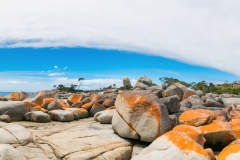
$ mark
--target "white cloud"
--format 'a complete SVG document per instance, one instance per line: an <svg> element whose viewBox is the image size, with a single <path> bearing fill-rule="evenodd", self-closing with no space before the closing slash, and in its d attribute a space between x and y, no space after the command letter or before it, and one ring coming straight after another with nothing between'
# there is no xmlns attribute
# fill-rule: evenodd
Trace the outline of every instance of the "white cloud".
<svg viewBox="0 0 240 160"><path fill-rule="evenodd" d="M240 62L240 18L239 20L240 12L239 7L240 1L234 0L203 0L199 1L185 0L180 1L178 0L167 1L161 0L134 0L130 1L124 0L72 0L68 1L64 0L23 0L19 1L15 0L0 0L0 31L1 35L0 40L0 47L51 47L66 46L70 47L75 46L93 47L134 51L162 56L175 59L192 64L216 68L240 76L240 70L237 69Z"/></svg>
<svg viewBox="0 0 240 160"><path fill-rule="evenodd" d="M121 79L91 79L89 80L84 80L82 84L81 85L80 89L86 90L97 89L109 86L110 85L116 84L116 87L120 87L123 86L123 80ZM66 86L70 86L72 84L78 85L79 83L78 79L70 79L66 77L61 77L63 78L56 78L51 80L53 80L52 85L56 84L57 85L62 84ZM135 84L137 80L133 79L132 78L131 82L133 86Z"/></svg>
<svg viewBox="0 0 240 160"><path fill-rule="evenodd" d="M49 76L60 76L66 74L64 73L60 73L54 72L56 73L51 73L47 75Z"/></svg>
<svg viewBox="0 0 240 160"><path fill-rule="evenodd" d="M7 82L0 81L0 83L11 84L27 84L31 82L23 81L9 80L11 81L5 81Z"/></svg>
<svg viewBox="0 0 240 160"><path fill-rule="evenodd" d="M158 69L154 69L155 71L167 73L175 75L179 76L177 75L181 75L181 73L171 70Z"/></svg>
<svg viewBox="0 0 240 160"><path fill-rule="evenodd" d="M66 70L67 68L68 67L64 67L63 70Z"/></svg>
<svg viewBox="0 0 240 160"><path fill-rule="evenodd" d="M58 69L58 66L54 66L54 69Z"/></svg>

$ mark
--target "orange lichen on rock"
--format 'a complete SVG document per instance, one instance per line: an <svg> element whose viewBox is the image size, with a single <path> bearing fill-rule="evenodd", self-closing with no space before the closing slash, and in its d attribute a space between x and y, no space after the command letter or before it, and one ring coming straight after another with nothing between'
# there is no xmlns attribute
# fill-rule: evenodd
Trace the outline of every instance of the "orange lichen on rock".
<svg viewBox="0 0 240 160"><path fill-rule="evenodd" d="M205 138L204 138L201 130L196 127L187 125L179 125L175 127L174 126L173 131L177 131L182 132L192 139L196 142L200 144L202 146L204 146L205 141L206 142Z"/></svg>
<svg viewBox="0 0 240 160"><path fill-rule="evenodd" d="M230 111L231 120L232 119L240 119L240 111L234 110Z"/></svg>
<svg viewBox="0 0 240 160"><path fill-rule="evenodd" d="M73 104L78 102L82 99L82 95L80 94L72 94L69 98L69 102L70 100Z"/></svg>
<svg viewBox="0 0 240 160"><path fill-rule="evenodd" d="M210 114L196 111L194 110L189 110L184 112L183 112L179 118L179 123L181 124L185 124L195 126L199 126L210 122L208 121L211 121L211 117L212 118Z"/></svg>
<svg viewBox="0 0 240 160"><path fill-rule="evenodd" d="M107 110L116 109L116 107L114 106L112 106L106 109Z"/></svg>
<svg viewBox="0 0 240 160"><path fill-rule="evenodd" d="M63 109L69 108L69 106L65 101L61 99L57 99L57 100L63 107Z"/></svg>
<svg viewBox="0 0 240 160"><path fill-rule="evenodd" d="M184 92L183 99L182 100L186 99L190 96L195 95L197 95L196 91L189 89L188 89Z"/></svg>
<svg viewBox="0 0 240 160"><path fill-rule="evenodd" d="M33 107L37 106L38 105L32 102L23 102L24 105L30 108Z"/></svg>
<svg viewBox="0 0 240 160"><path fill-rule="evenodd" d="M148 115L150 117L154 117L154 118L157 122L159 124L157 129L158 133L157 132L156 138L160 136L161 135L160 124L161 115L159 111L159 105L161 104L158 104L150 99L147 95L141 94L143 95L137 94L127 94L125 93L123 97L121 94L120 92L120 94L126 103L128 103L127 107L129 108L128 112L132 113L135 115L140 115L144 113Z"/></svg>
<svg viewBox="0 0 240 160"><path fill-rule="evenodd" d="M230 123L229 121L230 126L231 126L234 133L237 139L240 139L240 119L233 119Z"/></svg>
<svg viewBox="0 0 240 160"><path fill-rule="evenodd" d="M43 102L50 103L51 103L52 100L53 102L54 98L45 98L44 97Z"/></svg>
<svg viewBox="0 0 240 160"><path fill-rule="evenodd" d="M240 139L238 139L236 140L231 142L228 146L233 145L240 144Z"/></svg>
<svg viewBox="0 0 240 160"><path fill-rule="evenodd" d="M225 123L226 123L228 122L214 121L212 123L202 126L199 127L199 128L203 133L208 132L215 132L219 131L226 130L226 128L224 124Z"/></svg>
<svg viewBox="0 0 240 160"><path fill-rule="evenodd" d="M12 101L20 101L20 93L18 92L12 92L9 96Z"/></svg>
<svg viewBox="0 0 240 160"><path fill-rule="evenodd" d="M218 121L226 122L227 121L225 117L223 116L217 116L216 119Z"/></svg>
<svg viewBox="0 0 240 160"><path fill-rule="evenodd" d="M167 136L169 141L170 141L177 147L185 154L188 155L192 153L193 152L203 155L205 157L210 160L210 158L209 156L202 146L197 143L190 138L185 135L184 133L176 131L172 131L165 133L164 136Z"/></svg>
<svg viewBox="0 0 240 160"><path fill-rule="evenodd" d="M87 103L81 106L83 107L80 108L83 108L87 110L88 111L90 111L94 103L95 102L90 102L88 103Z"/></svg>
<svg viewBox="0 0 240 160"><path fill-rule="evenodd" d="M215 118L216 120L214 112L210 111L212 110L200 109L196 109L195 111L203 113L207 113L207 114L211 115L213 121Z"/></svg>
<svg viewBox="0 0 240 160"><path fill-rule="evenodd" d="M231 127L228 122L225 122L217 121L216 120L211 123L203 126L198 127L203 133L204 138L205 136L206 141L205 146L207 146L215 150L217 150L221 149L226 146L233 141L237 139L236 138L234 132L233 132Z"/></svg>
<svg viewBox="0 0 240 160"><path fill-rule="evenodd" d="M226 147L222 150L218 156L218 160L226 160L227 157L231 154L235 154L240 152L240 144L234 144L236 145L231 145Z"/></svg>
<svg viewBox="0 0 240 160"><path fill-rule="evenodd" d="M45 93L41 92L37 95L35 102L36 104L41 105L42 105L43 101L42 95Z"/></svg>

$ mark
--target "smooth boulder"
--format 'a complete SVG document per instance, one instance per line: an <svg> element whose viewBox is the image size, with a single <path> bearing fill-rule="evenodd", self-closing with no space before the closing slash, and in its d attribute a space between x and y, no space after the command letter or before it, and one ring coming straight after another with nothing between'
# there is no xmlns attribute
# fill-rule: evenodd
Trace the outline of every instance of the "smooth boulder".
<svg viewBox="0 0 240 160"><path fill-rule="evenodd" d="M122 120L126 123L130 130L132 129L135 132L140 135L140 140L142 141L151 142L169 130L171 127L169 116L166 106L162 103L160 101L155 95L146 91L126 91L118 94L115 104L117 112L113 117L112 123L113 129L118 130L120 126L113 122L123 121ZM121 135L119 132L119 135L128 138L132 138L125 135ZM120 119L115 121L114 119ZM114 117L116 115L118 117Z"/></svg>
<svg viewBox="0 0 240 160"><path fill-rule="evenodd" d="M201 145L200 145L183 133L182 132L174 131L170 131L163 135L157 139L146 148L142 149L138 155L133 157L132 160L157 160L155 159L171 160L175 159L182 160L210 160L210 158L208 154Z"/></svg>
<svg viewBox="0 0 240 160"><path fill-rule="evenodd" d="M176 96L172 96L158 99L161 101L159 102L161 102L166 106L169 114L176 113L180 110L180 106L179 99L177 95L174 95Z"/></svg>

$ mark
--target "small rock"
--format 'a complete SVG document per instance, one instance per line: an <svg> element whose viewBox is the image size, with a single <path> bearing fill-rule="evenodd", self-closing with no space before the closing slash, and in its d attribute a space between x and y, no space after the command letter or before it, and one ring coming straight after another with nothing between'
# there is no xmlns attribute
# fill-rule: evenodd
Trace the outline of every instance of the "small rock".
<svg viewBox="0 0 240 160"><path fill-rule="evenodd" d="M179 118L179 123L181 124L185 124L193 126L197 126L195 127L209 123L212 121L212 116L210 114L206 113L199 112L194 110L189 110L184 112L183 112Z"/></svg>
<svg viewBox="0 0 240 160"><path fill-rule="evenodd" d="M0 121L8 123L11 122L11 118L7 115L0 115Z"/></svg>
<svg viewBox="0 0 240 160"><path fill-rule="evenodd" d="M70 111L60 110L51 110L53 111L49 111L48 113L50 116L52 121L53 120L63 122L69 122L74 120L74 116Z"/></svg>

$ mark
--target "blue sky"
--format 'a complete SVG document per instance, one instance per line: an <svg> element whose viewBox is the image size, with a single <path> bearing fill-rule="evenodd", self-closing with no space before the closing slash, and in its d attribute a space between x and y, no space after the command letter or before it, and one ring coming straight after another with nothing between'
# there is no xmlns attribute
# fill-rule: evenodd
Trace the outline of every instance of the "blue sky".
<svg viewBox="0 0 240 160"><path fill-rule="evenodd" d="M177 78L189 82L205 80L214 83L222 83L226 80L230 82L240 79L240 72L239 68L240 60L240 12L239 7L240 1L234 0L229 1L223 0L203 0L199 1L185 0L180 1L174 0L170 1L160 0L120 0L73 0L69 1L63 0L6 0L0 0L0 83L0 91L15 91L19 90L30 91L36 91L44 89L52 89L52 85L63 84L67 86L71 84L78 84L77 78L82 77L86 78L81 89L95 89L105 87L114 83L118 86L122 86L122 79L127 76L134 84L139 77L145 75L151 78L155 84L160 84L159 78L164 76Z"/></svg>
<svg viewBox="0 0 240 160"><path fill-rule="evenodd" d="M82 86L85 89L95 89L105 87L115 83L119 88L122 84L122 79L125 77L129 77L132 81L133 85L140 76L147 76L151 78L154 83L161 85L159 78L164 76L177 78L189 82L198 82L204 80L215 83L221 83L227 80L230 82L239 78L231 74L214 69L191 65L174 60L165 58L158 56L153 56L146 54L113 50L108 50L89 48L61 48L12 48L0 49L1 56L0 63L0 87L2 91L10 91L19 90L34 91L44 89L52 89L54 84L63 84L67 86L71 84L78 84L77 78L82 77L86 79Z"/></svg>

